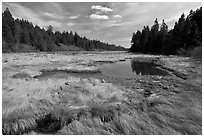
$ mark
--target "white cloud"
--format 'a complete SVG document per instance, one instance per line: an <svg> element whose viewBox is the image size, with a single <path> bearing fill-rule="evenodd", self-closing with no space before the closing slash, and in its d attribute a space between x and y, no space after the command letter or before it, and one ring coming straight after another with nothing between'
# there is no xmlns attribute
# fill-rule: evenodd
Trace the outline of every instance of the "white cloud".
<svg viewBox="0 0 204 137"><path fill-rule="evenodd" d="M110 21L110 24L106 25L109 27L116 27L124 25L126 23L119 23L114 21Z"/></svg>
<svg viewBox="0 0 204 137"><path fill-rule="evenodd" d="M45 11L44 15L51 17L54 15L54 14L46 12Z"/></svg>
<svg viewBox="0 0 204 137"><path fill-rule="evenodd" d="M166 24L167 23L172 21L176 21L174 22L178 21L178 20L184 12L185 18L189 13L189 8L188 10L180 12L173 16L169 18L165 19ZM161 22L162 22L162 21L161 20Z"/></svg>
<svg viewBox="0 0 204 137"><path fill-rule="evenodd" d="M105 20L106 20L110 18L106 15L103 15L91 14L89 17L92 19Z"/></svg>
<svg viewBox="0 0 204 137"><path fill-rule="evenodd" d="M68 18L73 19L77 19L79 17L77 16L71 16Z"/></svg>
<svg viewBox="0 0 204 137"><path fill-rule="evenodd" d="M9 7L10 10L11 8L11 12L14 18L20 18L20 19L22 18L29 21L30 22L31 22L35 25L37 25L41 27L45 27L45 29L48 25L52 25L55 29L55 27L60 27L61 25L61 23L57 21L53 20L43 20L43 18L41 18L39 14L36 13L30 9L23 6L19 4L15 3L7 3L7 5L5 6ZM42 15L52 16L55 14L49 13L45 13Z"/></svg>
<svg viewBox="0 0 204 137"><path fill-rule="evenodd" d="M123 25L120 23L115 23L113 24L109 24L108 27L115 27Z"/></svg>
<svg viewBox="0 0 204 137"><path fill-rule="evenodd" d="M63 17L59 15L56 15L52 13L44 12L44 15L54 19L62 19Z"/></svg>
<svg viewBox="0 0 204 137"><path fill-rule="evenodd" d="M63 24L62 23L55 21L48 21L47 24L52 25L55 29L55 27L59 27Z"/></svg>
<svg viewBox="0 0 204 137"><path fill-rule="evenodd" d="M7 8L8 6L10 10L11 8L11 12L14 18L21 18L19 19L23 18L23 19L31 21L33 24L40 25L41 27L46 25L44 23L40 18L38 14L37 14L33 11L28 8L24 7L19 4L13 3L7 3Z"/></svg>
<svg viewBox="0 0 204 137"><path fill-rule="evenodd" d="M122 18L122 16L120 15L113 15L113 17L118 18Z"/></svg>
<svg viewBox="0 0 204 137"><path fill-rule="evenodd" d="M114 11L110 8L101 6L102 5L94 5L90 8L95 9L97 9L101 11L101 12L105 12L105 13Z"/></svg>
<svg viewBox="0 0 204 137"><path fill-rule="evenodd" d="M73 26L77 23L73 23L69 22L71 23L67 23L67 26Z"/></svg>

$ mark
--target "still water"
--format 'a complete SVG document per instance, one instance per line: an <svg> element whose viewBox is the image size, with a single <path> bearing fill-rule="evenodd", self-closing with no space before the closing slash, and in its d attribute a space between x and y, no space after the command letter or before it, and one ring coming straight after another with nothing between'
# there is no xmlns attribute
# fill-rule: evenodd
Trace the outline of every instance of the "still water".
<svg viewBox="0 0 204 137"><path fill-rule="evenodd" d="M129 59L125 61L121 61L114 63L106 63L99 66L99 67L102 71L102 75L101 73L86 74L88 73L68 73L64 71L59 71L53 70L55 71L51 71L45 72L47 71L42 72L42 74L38 76L33 77L35 78L41 79L54 78L66 78L71 76L75 76L85 78L90 77L103 78L103 76L120 77L124 77L122 78L129 77L134 77L138 75L168 75L168 72L163 70L158 67L161 66L150 62L145 62L137 61L134 59Z"/></svg>
<svg viewBox="0 0 204 137"><path fill-rule="evenodd" d="M138 75L168 75L168 72L159 68L160 65L155 64L151 62L145 62L137 61L134 59L129 59L123 62L119 62L110 64L104 64L100 66L100 67L104 74L110 76L127 77L132 77Z"/></svg>

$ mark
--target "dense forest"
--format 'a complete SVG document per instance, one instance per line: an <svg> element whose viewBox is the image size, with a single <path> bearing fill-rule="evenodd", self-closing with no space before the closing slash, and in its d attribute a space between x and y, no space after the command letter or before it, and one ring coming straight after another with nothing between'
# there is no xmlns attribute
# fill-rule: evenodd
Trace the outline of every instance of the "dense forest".
<svg viewBox="0 0 204 137"><path fill-rule="evenodd" d="M163 54L167 55L174 54L182 54L182 52L185 52L190 51L197 48L197 51L202 54L202 7L201 7L195 11L191 10L189 14L186 18L184 14L181 15L177 23L176 21L173 29L169 30L167 25L164 20L162 22L160 26L157 20L157 18L154 22L153 26L150 27L145 25L141 32L138 30L135 34L134 32L132 38L131 42L132 44L130 49L128 50L131 52L149 53L154 54Z"/></svg>
<svg viewBox="0 0 204 137"><path fill-rule="evenodd" d="M53 32L53 27L50 25L45 29L38 26L34 26L32 23L27 21L23 19L14 19L8 8L6 8L6 9L2 14L2 37L3 41L2 42L2 52L10 52L43 51L54 51L75 50L84 50L88 51L93 50L125 50L123 47L117 46L113 44L109 44L107 43L101 42L98 40L91 40L84 37L79 36L76 32L73 33L72 31L68 32L68 31L61 32L57 31Z"/></svg>

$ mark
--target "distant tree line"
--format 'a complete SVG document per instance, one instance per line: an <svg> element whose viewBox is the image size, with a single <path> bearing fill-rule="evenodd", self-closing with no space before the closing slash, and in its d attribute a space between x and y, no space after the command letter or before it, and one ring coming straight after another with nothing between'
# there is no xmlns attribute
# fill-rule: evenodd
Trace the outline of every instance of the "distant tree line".
<svg viewBox="0 0 204 137"><path fill-rule="evenodd" d="M6 9L2 14L2 36L3 42L2 51L5 52L15 52L16 50L16 46L23 44L37 51L55 51L59 49L58 47L62 45L69 47L74 45L74 46L78 47L78 49L90 51L88 50L125 50L123 47L117 46L113 44L109 44L107 43L101 42L98 40L90 40L85 37L81 37L75 32L70 31L72 32L65 31L61 33L60 31L53 32L53 28L50 24L47 29L41 28L37 25L35 26L30 22L27 21L23 19L14 19L8 8L6 8Z"/></svg>
<svg viewBox="0 0 204 137"><path fill-rule="evenodd" d="M178 52L184 49L186 50L191 49L195 47L202 46L202 7L201 7L195 11L191 10L189 14L185 19L185 14L182 14L178 21L170 31L169 32L168 27L164 20L162 22L160 26L157 20L157 18L154 22L153 26L150 27L145 25L141 32L138 30L135 34L134 32L132 38L131 42L132 44L130 49L128 50L131 52L137 52L155 54L164 54L168 55L173 54L178 54Z"/></svg>

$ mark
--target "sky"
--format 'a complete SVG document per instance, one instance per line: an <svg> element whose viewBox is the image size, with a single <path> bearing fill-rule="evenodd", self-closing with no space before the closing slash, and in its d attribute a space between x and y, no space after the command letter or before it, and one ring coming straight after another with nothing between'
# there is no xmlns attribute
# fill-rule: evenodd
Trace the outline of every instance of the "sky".
<svg viewBox="0 0 204 137"><path fill-rule="evenodd" d="M183 12L186 16L191 9L195 10L203 5L201 2L160 2L75 2L43 2L45 3L39 2L2 2L2 9L4 11L8 7L10 11L14 18L24 19L30 22L43 28L47 28L48 25L52 25L54 31L70 31L77 32L81 36L85 36L90 39L96 39L105 42L122 46L128 48L131 46L131 40L132 34L138 30L142 30L145 25L152 26L155 19L157 18L160 24L163 19L164 19L169 29L173 28L175 23Z"/></svg>

